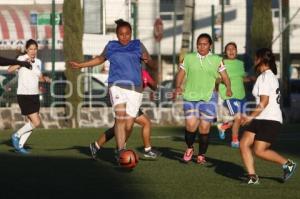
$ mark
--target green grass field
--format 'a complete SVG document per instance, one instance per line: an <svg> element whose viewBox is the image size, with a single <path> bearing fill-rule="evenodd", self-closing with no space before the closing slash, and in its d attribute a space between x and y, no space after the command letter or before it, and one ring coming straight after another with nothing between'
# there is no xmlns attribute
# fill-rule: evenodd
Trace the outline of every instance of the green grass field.
<svg viewBox="0 0 300 199"><path fill-rule="evenodd" d="M204 165L198 165L194 162L185 164L180 161L185 148L183 137L183 128L157 127L153 129L153 137L152 141L157 150L162 151L162 155L157 161L140 160L138 165L132 172L119 168L114 162L114 141L109 142L99 155L99 161L92 161L89 156L88 143L97 138L102 129L57 129L47 130L41 129L35 130L27 145L31 150L31 155L23 156L15 153L10 143L11 131L1 131L0 136L0 199L17 198L41 198L45 199L52 198L116 198L161 199L226 198L230 199L237 198L273 198L291 199L300 198L300 169L298 168L295 175L286 183L281 182L282 171L280 166L256 158L257 171L261 179L261 184L249 186L242 183L243 177L245 173L238 150L229 147L229 141L222 141L218 139L216 129L212 129L210 144L207 155L208 164ZM286 156L300 163L300 125L288 125L283 128L283 132L274 148ZM140 137L140 128L135 128L127 146L139 152L142 148L142 141Z"/></svg>

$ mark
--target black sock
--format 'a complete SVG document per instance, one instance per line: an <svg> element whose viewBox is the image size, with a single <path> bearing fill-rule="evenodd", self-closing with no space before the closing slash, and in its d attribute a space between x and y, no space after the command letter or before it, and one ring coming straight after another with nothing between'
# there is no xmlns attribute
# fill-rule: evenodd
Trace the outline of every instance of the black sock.
<svg viewBox="0 0 300 199"><path fill-rule="evenodd" d="M104 132L106 141L107 142L114 137L115 133L114 135L114 127L113 127L109 129Z"/></svg>
<svg viewBox="0 0 300 199"><path fill-rule="evenodd" d="M196 133L188 131L189 130L185 130L185 140L188 147L188 148L192 148L195 140Z"/></svg>
<svg viewBox="0 0 300 199"><path fill-rule="evenodd" d="M208 144L208 134L200 134L199 141L199 155L203 155L207 152Z"/></svg>

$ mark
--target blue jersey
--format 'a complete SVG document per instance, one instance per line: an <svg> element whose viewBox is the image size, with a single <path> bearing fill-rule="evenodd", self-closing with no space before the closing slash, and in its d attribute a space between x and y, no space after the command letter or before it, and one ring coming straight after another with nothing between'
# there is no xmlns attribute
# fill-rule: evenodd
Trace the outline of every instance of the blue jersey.
<svg viewBox="0 0 300 199"><path fill-rule="evenodd" d="M108 84L113 84L121 86L135 86L140 87L142 86L141 71L142 70L141 63L141 59L142 53L141 44L140 40L131 40L128 44L124 46L118 41L110 41L106 46L106 51L105 55L106 59L108 59L110 63L110 67L108 80Z"/></svg>

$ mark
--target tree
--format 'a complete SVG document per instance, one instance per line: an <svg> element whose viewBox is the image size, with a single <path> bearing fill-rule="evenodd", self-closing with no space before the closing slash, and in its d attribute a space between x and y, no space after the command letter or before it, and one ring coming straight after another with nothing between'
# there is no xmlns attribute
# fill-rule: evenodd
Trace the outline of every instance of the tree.
<svg viewBox="0 0 300 199"><path fill-rule="evenodd" d="M66 89L66 93L73 93L67 100L72 106L66 108L67 115L72 113L71 127L78 127L78 121L76 120L78 103L79 104L81 100L78 94L78 89L77 88L81 85L77 85L77 80L81 70L75 70L71 68L68 63L71 60L79 61L83 61L82 39L83 37L83 14L81 6L81 0L65 0L63 6L63 12L64 32L63 49L64 57L66 65L65 73L67 80L71 82L73 89L67 85Z"/></svg>
<svg viewBox="0 0 300 199"><path fill-rule="evenodd" d="M263 47L268 48L272 48L273 31L272 14L271 10L272 0L253 0L253 15L251 32L252 46L252 51L254 54L256 50Z"/></svg>

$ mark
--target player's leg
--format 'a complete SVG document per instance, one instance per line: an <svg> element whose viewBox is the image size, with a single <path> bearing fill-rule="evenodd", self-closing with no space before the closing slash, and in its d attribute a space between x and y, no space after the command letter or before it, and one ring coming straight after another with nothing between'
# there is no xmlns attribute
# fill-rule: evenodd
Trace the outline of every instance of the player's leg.
<svg viewBox="0 0 300 199"><path fill-rule="evenodd" d="M231 147L235 148L239 148L239 131L241 123L241 114L237 113L234 118L233 124L232 127L232 136Z"/></svg>
<svg viewBox="0 0 300 199"><path fill-rule="evenodd" d="M144 157L147 158L156 159L159 154L158 152L152 149L151 142L151 137L150 139L151 133L151 122L149 118L144 114L142 113L143 114L139 114L139 115L135 120L136 123L139 124L142 128L142 134L141 134L144 145Z"/></svg>
<svg viewBox="0 0 300 199"><path fill-rule="evenodd" d="M243 135L240 142L240 151L243 163L245 167L248 174L248 178L247 183L250 184L258 184L259 182L258 176L257 176L255 171L254 160L252 152L252 146L254 143L255 135L253 132L249 131L245 131L243 134Z"/></svg>
<svg viewBox="0 0 300 199"><path fill-rule="evenodd" d="M196 102L185 101L184 104L183 109L184 107L185 123L185 140L187 147L187 148L184 154L183 159L184 162L188 162L192 159L194 151L193 145L195 141L196 131L199 124L199 112L196 107Z"/></svg>
<svg viewBox="0 0 300 199"><path fill-rule="evenodd" d="M20 148L23 148L24 145L31 134L33 129L38 127L41 123L41 119L39 113L34 113L29 115L28 114L28 119L32 125L33 128L32 130L25 133L20 137L20 141L19 143Z"/></svg>
<svg viewBox="0 0 300 199"><path fill-rule="evenodd" d="M283 176L283 180L285 181L291 177L294 172L296 167L296 163L295 163L291 160L289 160L279 154L270 148L270 146L274 143L279 132L279 131L281 124L278 122L274 121L270 121L264 120L261 125L260 127L260 131L257 133L253 148L255 155L265 160L269 161L274 162L282 166L284 174Z"/></svg>
<svg viewBox="0 0 300 199"><path fill-rule="evenodd" d="M93 159L96 159L98 151L100 150L103 145L114 137L114 127L107 129L105 132L100 135L98 139L94 142L90 143L89 147L90 151L90 153Z"/></svg>
<svg viewBox="0 0 300 199"><path fill-rule="evenodd" d="M202 164L204 164L206 162L205 157L206 152L207 152L209 141L209 134L212 121L208 121L202 118L200 119L199 130L199 150L197 158L197 163Z"/></svg>
<svg viewBox="0 0 300 199"><path fill-rule="evenodd" d="M209 102L200 102L197 107L201 115L200 116L200 122L198 130L199 130L199 151L197 159L197 163L202 164L206 163L205 156L206 152L207 152L209 141L209 134L211 126L211 125L215 120L217 116L217 104L218 106L217 99L217 93L213 92L212 96Z"/></svg>
<svg viewBox="0 0 300 199"><path fill-rule="evenodd" d="M29 95L17 95L18 104L19 104L21 111L22 115L26 115L28 119L28 120L24 125L24 126L20 128L17 132L12 135L12 143L17 152L18 152L26 154L29 153L23 148L24 144L25 143L35 127L39 126L40 122L39 111L40 107L39 96L37 95L27 96ZM22 139L20 137L24 136Z"/></svg>
<svg viewBox="0 0 300 199"><path fill-rule="evenodd" d="M110 98L114 112L115 116L115 126L114 128L115 138L118 150L120 150L124 149L124 146L126 138L126 93L125 89L123 89L117 86L113 86L109 88Z"/></svg>

